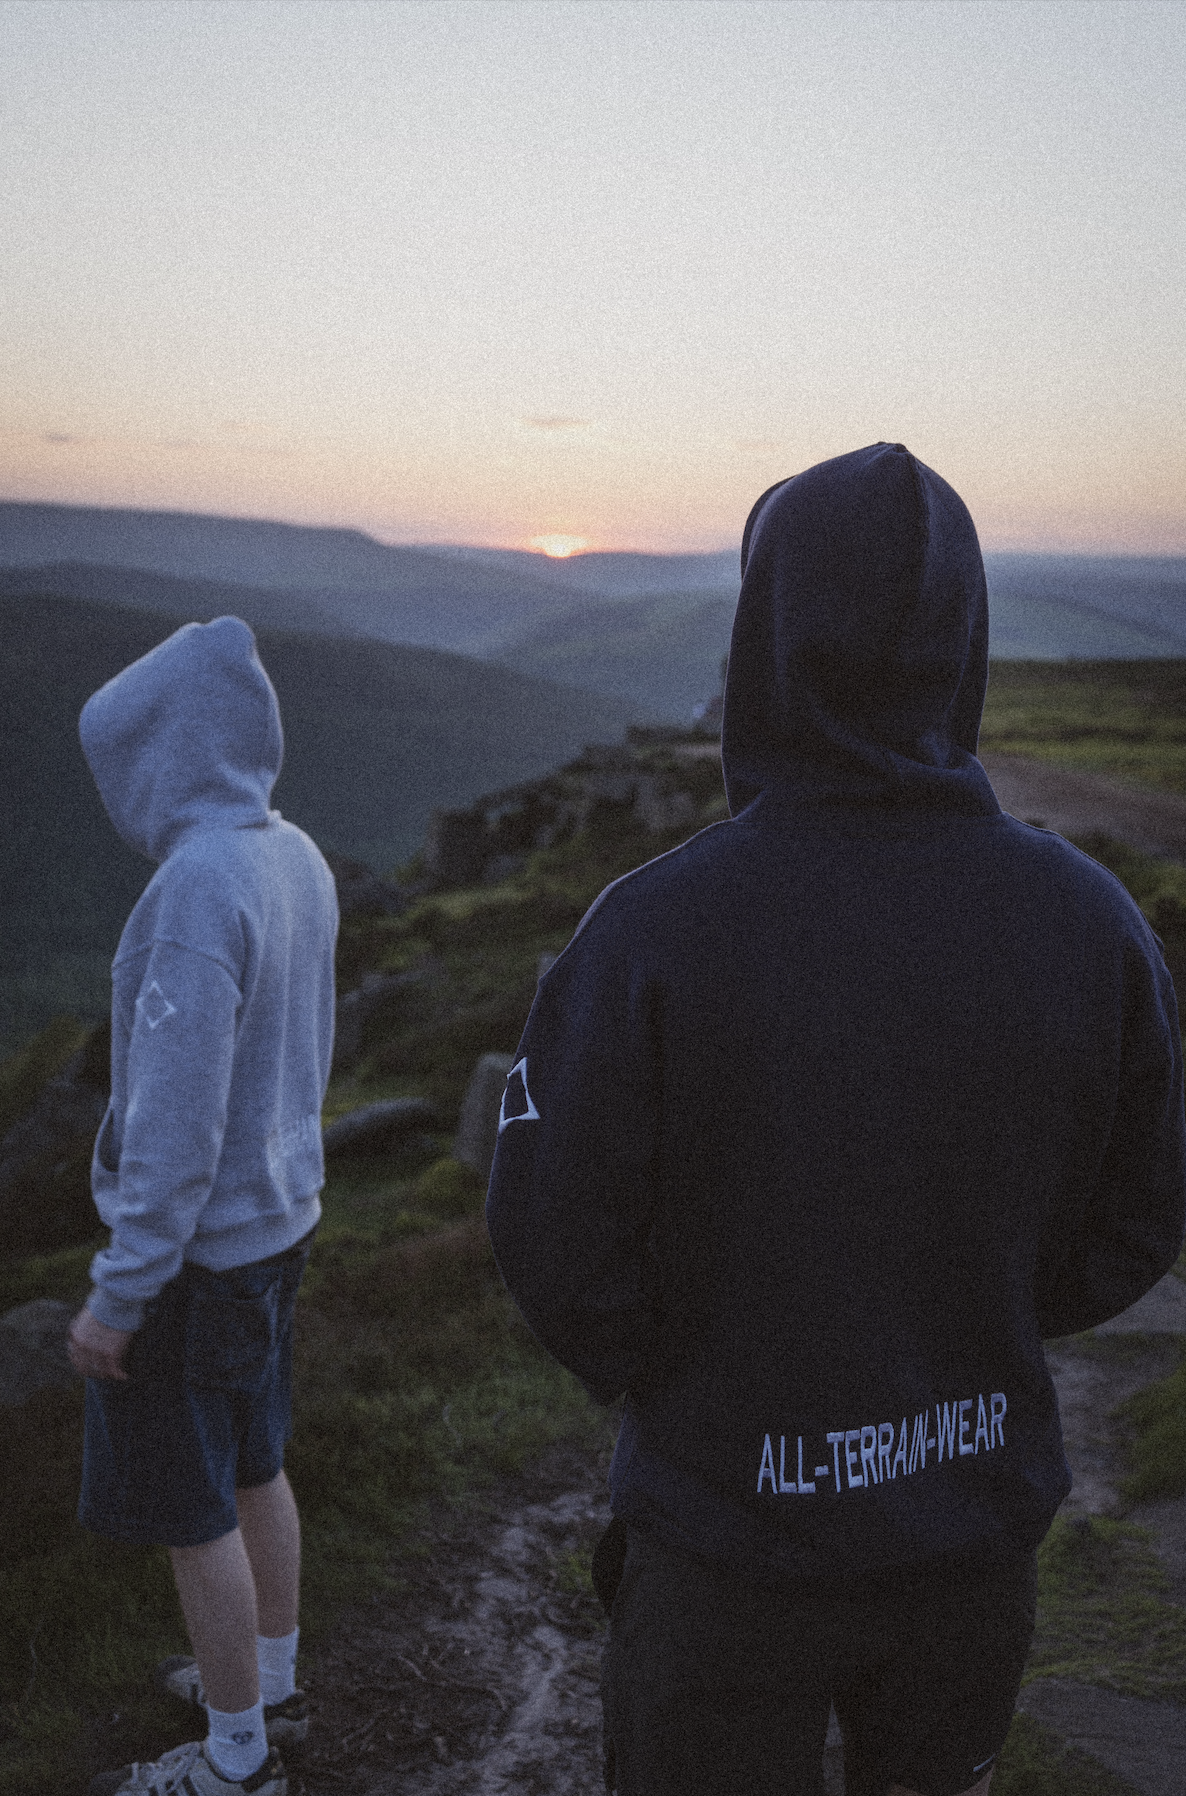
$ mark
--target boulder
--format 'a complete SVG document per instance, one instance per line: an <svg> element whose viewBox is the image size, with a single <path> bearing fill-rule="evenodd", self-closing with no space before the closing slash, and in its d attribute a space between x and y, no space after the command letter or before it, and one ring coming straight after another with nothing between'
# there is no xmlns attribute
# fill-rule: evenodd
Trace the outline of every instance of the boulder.
<svg viewBox="0 0 1186 1796"><path fill-rule="evenodd" d="M75 1307L57 1300L40 1299L17 1306L0 1317L0 1407L22 1404L32 1392L45 1386L69 1386L77 1379L66 1353L66 1335Z"/></svg>
<svg viewBox="0 0 1186 1796"><path fill-rule="evenodd" d="M335 1119L323 1130L323 1147L327 1159L361 1157L398 1152L414 1137L431 1131L439 1126L439 1118L434 1106L424 1099L412 1097L377 1101Z"/></svg>
<svg viewBox="0 0 1186 1796"><path fill-rule="evenodd" d="M454 1146L454 1158L471 1168L484 1183L488 1182L497 1139L500 1109L508 1075L514 1063L513 1056L490 1052L482 1055L476 1065L464 1095Z"/></svg>

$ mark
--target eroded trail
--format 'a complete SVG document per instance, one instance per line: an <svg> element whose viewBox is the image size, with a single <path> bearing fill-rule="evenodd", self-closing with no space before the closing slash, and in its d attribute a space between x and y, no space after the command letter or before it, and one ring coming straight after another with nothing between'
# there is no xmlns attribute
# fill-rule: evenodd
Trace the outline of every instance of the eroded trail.
<svg viewBox="0 0 1186 1796"><path fill-rule="evenodd" d="M599 1673L603 1617L577 1570L608 1519L605 1455L568 1450L552 1454L526 1483L509 1484L481 1498L466 1515L441 1522L429 1558L407 1570L407 1589L355 1611L315 1661L313 1734L290 1781L294 1796L439 1796L593 1796L602 1789Z"/></svg>
<svg viewBox="0 0 1186 1796"><path fill-rule="evenodd" d="M600 1796L603 1787L599 1671L604 1622L580 1569L607 1519L607 1452L556 1450L525 1477L493 1488L462 1513L441 1515L429 1535L426 1557L399 1568L406 1587L349 1613L309 1668L315 1725L306 1751L291 1764L291 1796ZM1075 1484L1067 1514L1115 1514L1122 1467L1116 1403L1175 1366L1186 1325L1186 1289L1173 1276L1106 1332L1131 1335L1131 1346L1119 1354L1086 1341L1053 1344L1050 1352ZM1145 1701L1047 1676L1024 1688L1020 1705L1146 1796L1178 1796L1180 1768L1186 1748L1186 1711L1167 1701ZM1167 1572L1171 1601L1186 1602L1186 1506L1178 1499L1139 1506L1129 1517L1146 1528ZM825 1761L829 1796L844 1790L838 1736L833 1731Z"/></svg>

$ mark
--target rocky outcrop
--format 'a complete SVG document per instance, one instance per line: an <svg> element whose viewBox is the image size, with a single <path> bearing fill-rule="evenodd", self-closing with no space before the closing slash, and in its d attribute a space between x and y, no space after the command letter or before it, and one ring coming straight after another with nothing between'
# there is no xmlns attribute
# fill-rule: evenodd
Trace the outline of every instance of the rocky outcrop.
<svg viewBox="0 0 1186 1796"><path fill-rule="evenodd" d="M565 841L594 822L600 813L635 825L649 834L688 828L698 815L693 763L715 748L711 740L689 742L686 732L634 729L624 744L587 747L579 760L545 778L484 796L464 810L437 811L432 816L423 854L424 888L438 890L497 883L524 867L529 854Z"/></svg>
<svg viewBox="0 0 1186 1796"><path fill-rule="evenodd" d="M401 914L408 906L410 899L408 892L392 881L381 877L364 863L330 852L325 857L335 881L340 915L343 921L358 917Z"/></svg>
<svg viewBox="0 0 1186 1796"><path fill-rule="evenodd" d="M395 1153L406 1147L416 1138L437 1129L440 1120L435 1107L424 1098L401 1098L374 1102L342 1116L326 1126L323 1132L323 1146L327 1160L354 1158Z"/></svg>
<svg viewBox="0 0 1186 1796"><path fill-rule="evenodd" d="M55 1250L84 1241L95 1234L100 1227L90 1194L90 1165L95 1137L105 1113L110 1087L110 1024L97 1026L58 1074L47 1081L33 1101L0 1142L0 1236L5 1252L14 1256Z"/></svg>
<svg viewBox="0 0 1186 1796"><path fill-rule="evenodd" d="M376 1024L396 1022L414 997L443 976L443 964L437 959L428 959L415 968L400 974L368 973L362 979L358 987L343 994L338 1000L336 1008L333 1065L335 1073L355 1066L366 1046L368 1034Z"/></svg>

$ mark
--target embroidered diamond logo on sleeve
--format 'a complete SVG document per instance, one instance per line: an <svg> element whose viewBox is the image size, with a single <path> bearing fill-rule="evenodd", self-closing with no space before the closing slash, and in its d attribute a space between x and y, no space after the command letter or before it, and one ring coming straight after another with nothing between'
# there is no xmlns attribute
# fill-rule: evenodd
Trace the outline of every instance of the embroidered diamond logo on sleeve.
<svg viewBox="0 0 1186 1796"><path fill-rule="evenodd" d="M176 1014L177 1007L168 1000L158 982L154 980L146 992L140 995L135 1002L135 1008L145 1020L150 1030L154 1030L171 1015Z"/></svg>
<svg viewBox="0 0 1186 1796"><path fill-rule="evenodd" d="M527 1082L527 1061L525 1057L518 1061L509 1073L500 1108L498 1131L500 1135L512 1122L540 1120L540 1114L531 1096ZM508 1113L508 1103L516 1107ZM520 1102L525 1106L521 1110L517 1107Z"/></svg>

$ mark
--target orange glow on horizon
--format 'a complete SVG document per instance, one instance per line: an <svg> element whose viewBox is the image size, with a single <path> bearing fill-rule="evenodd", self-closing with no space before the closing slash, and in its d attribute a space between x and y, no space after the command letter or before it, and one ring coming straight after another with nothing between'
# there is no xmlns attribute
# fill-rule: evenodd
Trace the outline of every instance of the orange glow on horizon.
<svg viewBox="0 0 1186 1796"><path fill-rule="evenodd" d="M548 558L563 559L589 549L589 539L578 536L559 534L546 534L530 538L529 548L542 552Z"/></svg>

